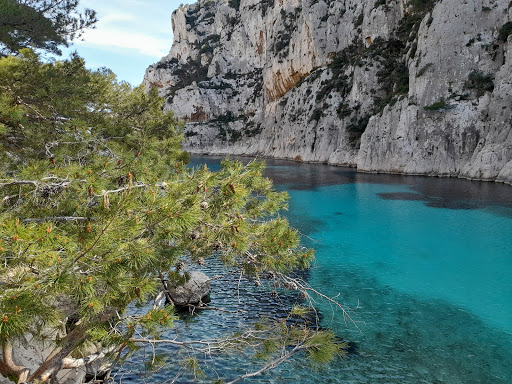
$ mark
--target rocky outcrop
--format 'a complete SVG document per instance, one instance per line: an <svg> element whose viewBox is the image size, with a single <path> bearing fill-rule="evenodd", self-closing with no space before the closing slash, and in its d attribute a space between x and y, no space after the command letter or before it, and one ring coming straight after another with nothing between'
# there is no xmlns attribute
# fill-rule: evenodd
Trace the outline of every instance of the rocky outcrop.
<svg viewBox="0 0 512 384"><path fill-rule="evenodd" d="M362 171L454 176L512 183L512 2L506 0L200 0L195 4L182 6L172 14L174 43L168 56L147 69L145 80L146 87L157 87L166 100L165 108L173 111L177 118L185 120L186 149L192 153L257 155L356 166Z"/></svg>
<svg viewBox="0 0 512 384"><path fill-rule="evenodd" d="M192 305L198 305L206 301L211 289L210 286L210 280L207 275L199 271L189 271L184 273L183 277L185 278L183 283L179 284L173 284L170 280L167 284L168 288L168 293L171 298L174 305L178 307Z"/></svg>
<svg viewBox="0 0 512 384"><path fill-rule="evenodd" d="M75 325L78 306L70 297L62 296L57 298L54 304L67 318L67 322L58 328L34 324L34 332L26 334L20 337L13 343L12 354L14 364L26 368L31 372L35 372L57 348L55 340L63 339L71 328ZM64 359L62 367L56 374L53 382L61 384L74 384L94 381L103 377L109 372L112 366L111 361L106 356L115 350L115 347L105 348L98 344L89 343L82 346L81 350L76 352L71 356ZM0 374L0 384L13 384L12 380ZM3 358L3 353L0 349L0 358ZM37 338L32 335L38 334Z"/></svg>

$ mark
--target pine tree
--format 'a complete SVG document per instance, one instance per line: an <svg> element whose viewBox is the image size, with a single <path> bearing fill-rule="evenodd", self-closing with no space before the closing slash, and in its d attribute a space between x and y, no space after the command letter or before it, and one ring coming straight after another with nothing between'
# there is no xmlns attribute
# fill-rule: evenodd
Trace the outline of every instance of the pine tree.
<svg viewBox="0 0 512 384"><path fill-rule="evenodd" d="M0 0L0 54L17 53L19 49L25 48L42 49L60 55L59 45L67 46L69 42L79 37L84 29L93 26L96 21L95 12L87 8L82 14L78 10L79 0Z"/></svg>
<svg viewBox="0 0 512 384"><path fill-rule="evenodd" d="M0 58L0 154L1 158L0 195L0 337L1 350L0 373L20 383L49 380L60 370L73 366L71 355L90 343L101 344L114 360L122 357L122 351L136 349L135 329L150 338L157 337L161 328L172 326L174 319L172 306L156 305L145 313L134 315L126 311L130 304L150 301L161 291L163 280L174 272L177 261L185 257L193 261L219 256L223 263L257 279L269 272L288 286L308 294L313 291L285 274L289 271L308 267L313 259L313 252L300 247L299 236L277 212L287 207L287 194L273 190L272 182L262 175L264 164L257 162L224 161L221 170L214 172L205 167L187 168L188 154L180 149L181 127L170 113L164 113L155 90L145 93L142 86L134 88L117 80L109 70L88 71L80 57L54 63L43 63L33 51L23 49L19 55ZM280 324L265 326L264 331L275 335L272 348L261 343L261 333L253 340L270 356L289 344L292 352L307 351L318 360L329 360L341 350L329 332L315 332L307 327L293 328ZM34 372L15 364L11 347L27 334L37 338L48 336L47 329L55 329L55 352ZM302 308L294 308L295 314L305 314Z"/></svg>

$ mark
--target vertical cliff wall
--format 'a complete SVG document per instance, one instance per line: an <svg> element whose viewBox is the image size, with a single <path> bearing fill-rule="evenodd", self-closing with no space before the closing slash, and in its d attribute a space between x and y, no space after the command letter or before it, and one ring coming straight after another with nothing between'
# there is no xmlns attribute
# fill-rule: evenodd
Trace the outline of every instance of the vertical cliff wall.
<svg viewBox="0 0 512 384"><path fill-rule="evenodd" d="M145 80L146 87L157 87L167 101L165 106L186 122L186 149L193 153L258 155L356 166L363 171L455 176L512 183L512 0L200 0L195 4L182 6L172 14L174 43L168 56L147 69Z"/></svg>

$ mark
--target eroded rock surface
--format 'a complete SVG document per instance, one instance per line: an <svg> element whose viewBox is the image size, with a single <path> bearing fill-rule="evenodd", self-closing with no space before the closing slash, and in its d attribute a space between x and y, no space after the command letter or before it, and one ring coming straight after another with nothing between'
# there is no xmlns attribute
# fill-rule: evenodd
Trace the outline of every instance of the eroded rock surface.
<svg viewBox="0 0 512 384"><path fill-rule="evenodd" d="M204 301L210 292L210 280L208 276L199 271L188 271L186 274L186 283L173 286L170 281L169 284L168 292L175 306L197 305Z"/></svg>
<svg viewBox="0 0 512 384"><path fill-rule="evenodd" d="M147 69L145 79L146 87L157 87L167 100L165 107L186 122L186 149L192 153L257 155L356 166L362 171L455 176L512 183L512 36L512 3L508 0L200 0L195 4L181 6L172 16L174 41L169 55Z"/></svg>

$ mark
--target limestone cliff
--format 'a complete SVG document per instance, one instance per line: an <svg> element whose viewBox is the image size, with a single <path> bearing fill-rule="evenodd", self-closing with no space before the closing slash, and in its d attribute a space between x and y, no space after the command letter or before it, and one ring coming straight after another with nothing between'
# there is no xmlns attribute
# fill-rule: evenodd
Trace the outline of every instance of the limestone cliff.
<svg viewBox="0 0 512 384"><path fill-rule="evenodd" d="M186 122L186 149L193 153L257 155L356 166L362 171L455 176L512 183L512 0L199 0L196 4L181 6L172 16L174 42L168 56L147 69L145 80L146 86L158 87L167 101L165 106Z"/></svg>

